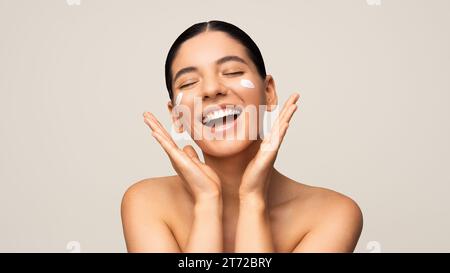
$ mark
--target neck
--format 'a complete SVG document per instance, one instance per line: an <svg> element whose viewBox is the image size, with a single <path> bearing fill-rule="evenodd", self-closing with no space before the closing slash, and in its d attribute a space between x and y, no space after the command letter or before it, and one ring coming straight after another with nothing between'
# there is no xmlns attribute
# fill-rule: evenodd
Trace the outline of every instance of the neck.
<svg viewBox="0 0 450 273"><path fill-rule="evenodd" d="M239 201L239 189L244 172L248 164L255 156L258 151L262 141L260 140L251 142L253 143L243 151L237 154L227 157L215 157L207 154L203 154L205 161L205 163L215 171L221 180L222 192L222 196L224 203L227 203L231 205L238 205Z"/></svg>

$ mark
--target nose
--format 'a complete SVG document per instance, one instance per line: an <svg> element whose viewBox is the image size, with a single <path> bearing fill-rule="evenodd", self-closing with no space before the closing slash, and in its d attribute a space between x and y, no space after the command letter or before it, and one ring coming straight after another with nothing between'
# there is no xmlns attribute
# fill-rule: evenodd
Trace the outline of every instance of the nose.
<svg viewBox="0 0 450 273"><path fill-rule="evenodd" d="M214 99L218 96L222 96L226 94L226 87L216 78L218 77L211 76L209 77L205 77L204 81L203 90L203 100L210 99Z"/></svg>

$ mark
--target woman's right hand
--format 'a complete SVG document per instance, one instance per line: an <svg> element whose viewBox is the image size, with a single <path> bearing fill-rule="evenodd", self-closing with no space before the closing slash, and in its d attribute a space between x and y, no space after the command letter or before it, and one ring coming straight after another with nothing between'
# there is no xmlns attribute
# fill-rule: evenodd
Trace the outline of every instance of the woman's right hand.
<svg viewBox="0 0 450 273"><path fill-rule="evenodd" d="M144 118L144 122L152 129L152 135L158 141L169 157L175 170L182 179L182 180L188 184L196 201L203 198L218 197L221 193L221 185L219 177L214 170L199 160L197 153L191 145L187 145L182 149L179 148L170 135L160 122L156 118L153 114L146 112L143 114Z"/></svg>

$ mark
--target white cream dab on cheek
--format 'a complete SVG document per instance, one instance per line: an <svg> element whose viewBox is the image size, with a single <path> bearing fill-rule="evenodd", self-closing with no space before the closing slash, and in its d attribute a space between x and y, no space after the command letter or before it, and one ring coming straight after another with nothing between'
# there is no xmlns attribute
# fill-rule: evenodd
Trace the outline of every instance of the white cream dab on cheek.
<svg viewBox="0 0 450 273"><path fill-rule="evenodd" d="M177 96L175 102L175 106L179 105L181 102L183 96L183 92L180 92Z"/></svg>
<svg viewBox="0 0 450 273"><path fill-rule="evenodd" d="M255 87L252 81L245 79L241 79L240 83L241 85L242 86L248 88L253 88Z"/></svg>

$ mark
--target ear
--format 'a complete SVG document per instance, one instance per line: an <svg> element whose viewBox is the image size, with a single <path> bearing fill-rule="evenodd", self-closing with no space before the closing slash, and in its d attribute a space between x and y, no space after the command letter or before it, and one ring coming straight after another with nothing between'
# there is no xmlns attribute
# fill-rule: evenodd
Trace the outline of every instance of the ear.
<svg viewBox="0 0 450 273"><path fill-rule="evenodd" d="M181 119L182 113L177 114L174 112L173 111L174 107L172 101L168 101L167 107L172 120L172 122L175 128L175 131L178 133L182 133L184 130L183 123L182 125Z"/></svg>
<svg viewBox="0 0 450 273"><path fill-rule="evenodd" d="M266 110L270 112L271 111L276 108L276 107L278 103L278 99L276 91L275 83L273 78L271 75L267 75L265 81L265 93L267 109Z"/></svg>

